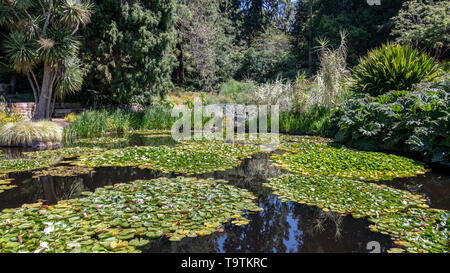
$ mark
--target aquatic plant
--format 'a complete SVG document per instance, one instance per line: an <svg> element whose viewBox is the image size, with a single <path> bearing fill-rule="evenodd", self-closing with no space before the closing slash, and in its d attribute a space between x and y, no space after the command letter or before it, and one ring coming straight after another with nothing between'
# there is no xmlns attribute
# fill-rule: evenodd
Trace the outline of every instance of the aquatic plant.
<svg viewBox="0 0 450 273"><path fill-rule="evenodd" d="M275 194L284 201L288 201L320 207L326 212L333 211L344 215L349 214L356 218L365 217L374 224L370 226L370 230L391 236L398 248L393 248L388 252L404 252L406 247L406 252L449 252L448 239L450 235L450 212L429 208L420 195L414 195L409 192L371 183L355 181L351 179L288 174L271 180L263 185L273 189Z"/></svg>
<svg viewBox="0 0 450 273"><path fill-rule="evenodd" d="M6 159L0 160L0 175L13 172L17 172L30 171L49 167L55 165L59 163L65 158L74 158L82 155L99 153L105 150L100 148L80 147L69 147L53 150L48 150L29 152L23 152L24 158Z"/></svg>
<svg viewBox="0 0 450 273"><path fill-rule="evenodd" d="M62 138L62 128L57 124L52 122L46 121L35 122L25 121L19 121L21 122L7 123L0 127L0 146L24 146L26 147L31 146L33 141L44 142L61 142Z"/></svg>
<svg viewBox="0 0 450 273"><path fill-rule="evenodd" d="M55 166L57 167L52 167L45 169L33 172L33 178L44 176L62 177L79 176L77 175L91 174L95 172L93 168L78 166Z"/></svg>
<svg viewBox="0 0 450 273"><path fill-rule="evenodd" d="M369 227L371 231L390 235L393 239L398 248L393 248L388 252L404 252L406 247L406 252L421 253L419 252L438 253L448 253L450 250L449 244L450 232L450 211L436 209L411 208L403 212L369 218L369 221L375 223Z"/></svg>
<svg viewBox="0 0 450 273"><path fill-rule="evenodd" d="M111 150L100 154L81 156L74 164L80 166L97 167L128 166L153 169L163 172L171 172L187 174L204 173L215 171L223 170L237 166L241 160L255 153L258 149L253 146L247 145L225 144L227 143L218 144L210 143L196 144L192 144L173 147L162 146L156 147L131 147L124 149Z"/></svg>
<svg viewBox="0 0 450 273"><path fill-rule="evenodd" d="M137 181L127 184L118 184L98 189L93 193L85 193L86 197L60 202L53 206L46 206L41 203L26 205L16 209L4 209L0 215L0 252L138 252L138 247L147 244L148 240L165 236L174 242L186 237L192 237L208 235L216 231L225 223L233 219L232 224L245 226L249 221L243 215L243 211L249 212L262 210L254 202L255 197L248 191L229 185L224 180L198 180L194 178L177 177L172 179L164 178L146 181Z"/></svg>
<svg viewBox="0 0 450 273"><path fill-rule="evenodd" d="M4 160L0 160L0 174L4 174L14 172L20 172L33 170L51 166L58 163L59 159L53 157L51 158L47 158L43 160L29 158L15 159Z"/></svg>
<svg viewBox="0 0 450 273"><path fill-rule="evenodd" d="M414 195L406 191L391 188L383 185L361 182L344 178L301 175L292 175L288 174L275 178L270 179L270 182L263 185L274 189L274 194L279 195L282 199L319 207L326 211L334 211L340 213L350 213L356 218L368 216L377 216L397 212L405 209L410 206L420 206L427 207L420 195Z"/></svg>
<svg viewBox="0 0 450 273"><path fill-rule="evenodd" d="M371 180L375 181L384 180L390 180L400 177L409 177L427 172L423 163L407 158L383 153L359 151L342 147L338 148L326 143L317 142L313 142L303 143L284 143L280 145L282 149L290 151L283 154L274 154L271 158L276 162L274 165L292 172L305 174L349 178L361 180Z"/></svg>
<svg viewBox="0 0 450 273"><path fill-rule="evenodd" d="M18 187L15 185L11 185L10 182L14 180L13 179L0 179L0 193L1 193L5 191L10 189ZM1 175L0 177L1 178Z"/></svg>

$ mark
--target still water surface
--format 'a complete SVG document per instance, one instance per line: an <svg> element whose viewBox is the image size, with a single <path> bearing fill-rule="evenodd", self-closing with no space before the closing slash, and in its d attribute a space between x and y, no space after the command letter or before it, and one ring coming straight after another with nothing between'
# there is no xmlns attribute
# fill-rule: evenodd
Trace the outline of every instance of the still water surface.
<svg viewBox="0 0 450 273"><path fill-rule="evenodd" d="M369 252L366 245L372 241L379 242L382 253L395 245L388 236L372 232L368 228L369 222L364 219L357 219L330 212L324 212L318 208L291 202L283 202L272 194L272 190L261 185L269 178L279 176L283 171L271 166L270 153L261 153L243 162L240 166L229 170L194 176L200 178L226 179L232 185L249 190L257 196L257 202L264 211L247 215L251 222L244 226L234 226L228 223L224 225L224 232L216 232L208 236L193 238L186 238L178 242L172 242L164 238L154 240L146 246L142 248L143 252L212 253L290 253ZM174 177L176 174L165 174L155 171L124 167L114 167L110 168L98 168L90 174L73 177L48 177L32 178L31 172L9 174L9 178L15 179L12 183L19 187L0 193L0 209L20 207L22 204L42 201L48 204L54 204L59 201L79 197L83 191L93 191L97 188L142 179L151 179L163 176ZM392 187L404 189L416 194L423 194L433 208L450 209L450 176L433 173L429 173L416 177L396 180L383 183ZM132 145L159 145L167 143L168 139L146 139L138 136L133 139ZM20 151L12 150L3 150L10 157L20 156Z"/></svg>

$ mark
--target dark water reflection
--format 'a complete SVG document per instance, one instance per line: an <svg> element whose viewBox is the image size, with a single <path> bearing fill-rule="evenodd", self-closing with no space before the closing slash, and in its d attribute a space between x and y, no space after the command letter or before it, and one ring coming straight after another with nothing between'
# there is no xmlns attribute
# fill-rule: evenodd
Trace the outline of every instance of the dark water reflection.
<svg viewBox="0 0 450 273"><path fill-rule="evenodd" d="M186 238L178 242L172 242L164 238L154 240L142 249L145 252L195 252L210 253L214 252L229 253L251 252L256 253L279 252L369 252L366 248L368 242L375 241L380 243L382 253L392 247L393 243L388 236L371 232L368 228L369 223L364 219L354 219L350 216L343 216L330 212L324 212L317 208L290 202L283 202L271 193L271 189L262 187L262 183L267 182L267 178L280 176L281 171L271 166L269 154L260 154L246 161L240 166L230 170L195 176L201 178L212 178L228 180L230 184L249 190L255 194L259 205L264 211L247 215L251 222L245 226L234 226L228 223L224 227L224 233L216 232L208 236L193 238ZM25 203L32 203L38 201L43 201L48 204L53 204L60 200L64 200L79 197L82 191L93 191L97 188L115 184L128 182L139 179L150 179L163 176L173 177L175 174L165 174L155 171L124 167L98 168L91 174L74 177L51 177L31 178L32 174L25 172L8 175L18 187L6 191L0 195L0 209L18 207ZM429 174L407 179L399 179L385 184L395 187L405 189L418 194L424 194L434 207L449 209L449 176L435 174Z"/></svg>

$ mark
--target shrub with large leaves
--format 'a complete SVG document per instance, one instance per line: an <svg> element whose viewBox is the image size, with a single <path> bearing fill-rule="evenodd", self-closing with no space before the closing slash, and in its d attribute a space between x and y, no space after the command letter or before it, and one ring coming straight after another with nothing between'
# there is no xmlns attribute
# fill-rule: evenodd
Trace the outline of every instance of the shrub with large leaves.
<svg viewBox="0 0 450 273"><path fill-rule="evenodd" d="M352 70L354 79L354 83L353 88L355 92L369 94L373 96L381 95L393 90L411 90L414 84L419 83L424 80L432 80L437 79L440 75L440 66L438 62L425 53L417 50L408 45L397 45L387 43L378 48L371 51L366 56L361 59L359 65Z"/></svg>
<svg viewBox="0 0 450 273"><path fill-rule="evenodd" d="M449 119L450 115L449 111L450 103L448 90L440 89L426 89L421 91L410 92L402 91L394 91L376 98L368 97L351 99L332 114L332 130L336 140L351 146L367 150L392 149L415 153L421 156L426 163L439 163L450 167L449 152L450 148Z"/></svg>

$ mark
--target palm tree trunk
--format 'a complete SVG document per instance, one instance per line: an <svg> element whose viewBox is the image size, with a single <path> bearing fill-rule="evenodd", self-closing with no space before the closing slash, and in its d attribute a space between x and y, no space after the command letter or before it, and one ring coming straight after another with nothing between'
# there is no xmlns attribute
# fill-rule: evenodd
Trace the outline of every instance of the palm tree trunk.
<svg viewBox="0 0 450 273"><path fill-rule="evenodd" d="M48 107L51 101L51 97L53 85L53 75L51 66L48 62L44 62L44 71L41 92L39 98L33 118L33 120L38 120L49 119Z"/></svg>

